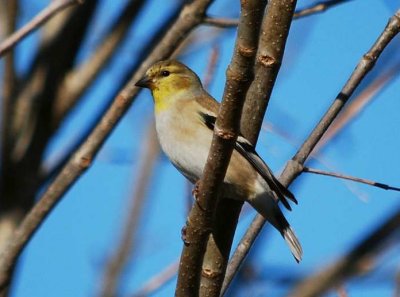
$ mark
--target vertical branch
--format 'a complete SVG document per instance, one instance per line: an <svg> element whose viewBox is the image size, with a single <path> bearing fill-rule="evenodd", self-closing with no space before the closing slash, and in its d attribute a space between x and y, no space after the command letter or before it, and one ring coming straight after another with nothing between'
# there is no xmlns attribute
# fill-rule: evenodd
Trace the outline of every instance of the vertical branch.
<svg viewBox="0 0 400 297"><path fill-rule="evenodd" d="M255 64L255 77L247 93L241 124L241 132L249 141L255 145L260 131L263 119L280 67L288 35L296 4L296 1L290 0L281 1L271 0L267 6L267 10L262 23L258 48ZM244 258L239 261L231 262L225 278L221 295L225 293L229 285L240 266ZM223 217L229 218L234 215L226 213ZM250 243L246 241L246 247Z"/></svg>
<svg viewBox="0 0 400 297"><path fill-rule="evenodd" d="M148 128L147 138L143 145L141 154L137 158L141 160L137 171L138 177L135 184L135 191L132 197L131 206L120 242L114 252L115 252L113 256L107 264L103 278L100 296L105 297L117 296L118 284L128 259L132 257L132 249L135 245L136 240L136 235L143 206L157 159L160 153L160 148L156 136L154 123Z"/></svg>
<svg viewBox="0 0 400 297"><path fill-rule="evenodd" d="M233 56L226 73L227 77L222 101L214 130L214 135L207 161L199 185L197 200L190 213L185 228L185 244L182 252L175 296L199 296L201 274L210 280L215 277L214 272L207 269L202 271L203 256L206 251L207 241L213 227L213 217L215 212L220 185L223 181L238 133L241 114L246 92L253 76L253 67L256 44L254 30L259 31L258 26L251 22L257 17L252 18L253 13L261 18L263 7L258 1L242 1L240 22ZM200 291L202 295L214 296L219 294L220 284L213 285L211 281L208 285L202 285ZM219 270L217 274L217 279L222 279L224 272ZM222 264L223 270L226 266ZM218 255L220 260L222 255Z"/></svg>
<svg viewBox="0 0 400 297"><path fill-rule="evenodd" d="M206 249L202 266L202 270L200 288L200 296L219 296L224 278L233 239L241 209L243 202L225 199L219 199L215 213L215 221L212 226L213 231L209 238ZM238 29L238 33L235 56L238 52L245 57L241 63L242 71L248 72L248 77L246 82L248 87L253 77L253 72L252 70L256 53L259 32L267 1L257 1L242 1L240 24ZM240 95L245 97L245 91Z"/></svg>
<svg viewBox="0 0 400 297"><path fill-rule="evenodd" d="M316 145L345 104L362 80L372 68L382 52L390 42L400 31L400 9L389 21L385 28L372 47L363 57L341 91L328 110L305 141L292 160L289 161L279 179L284 186L289 186L298 175L302 172L304 163ZM264 217L258 215L253 221L240 242L234 254L228 267L227 279L227 286L231 280L228 276L232 275L232 279L238 269L265 223Z"/></svg>

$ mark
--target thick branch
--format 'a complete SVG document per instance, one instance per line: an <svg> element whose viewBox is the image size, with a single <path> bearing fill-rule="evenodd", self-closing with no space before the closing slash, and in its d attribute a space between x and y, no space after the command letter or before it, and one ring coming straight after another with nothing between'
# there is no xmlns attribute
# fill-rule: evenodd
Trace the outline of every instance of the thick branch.
<svg viewBox="0 0 400 297"><path fill-rule="evenodd" d="M263 10L263 6L258 0L241 2L241 17L233 56L226 73L227 77L223 98L219 111L214 131L214 135L207 161L199 185L197 200L189 214L185 230L185 243L181 256L176 293L177 297L192 296L199 296L199 289L201 296L218 296L226 264L220 263L223 270L213 271L214 265L207 267L202 272L202 265L208 239L213 226L213 219L220 187L225 175L239 130L240 117L246 93L253 76L253 67L259 25ZM203 280L200 290L200 280L202 274ZM210 249L214 249L215 244L211 243Z"/></svg>
<svg viewBox="0 0 400 297"><path fill-rule="evenodd" d="M88 138L76 152L53 182L47 189L42 196L40 200L32 209L24 219L13 235L5 250L0 256L0 287L3 288L7 285L9 278L9 274L21 251L49 213L65 193L77 180L82 173L86 171L99 150L118 122L130 106L139 90L134 85L144 74L147 68L160 59L166 58L172 53L174 49L190 32L195 27L201 23L205 11L210 4L212 0L197 0L185 6L177 20L158 45L141 65L137 72L134 74L131 80L119 94L110 108Z"/></svg>
<svg viewBox="0 0 400 297"><path fill-rule="evenodd" d="M284 171L281 175L280 180L284 186L289 186L298 175L302 172L304 163L316 145L347 101L361 81L372 68L375 62L379 57L382 52L389 43L400 31L400 9L389 21L387 25L372 47L363 57L345 85L331 106L318 124L303 144L292 160L288 162ZM231 263L228 267L227 276L231 274L235 274L240 264L247 254L255 239L261 230L266 221L259 214L253 221L251 225L242 239L231 260Z"/></svg>
<svg viewBox="0 0 400 297"><path fill-rule="evenodd" d="M241 131L246 138L255 145L257 140L269 99L279 71L295 7L296 1L289 0L281 1L270 0L267 6L267 11L263 21L255 64L255 78L250 87L247 94L241 124ZM234 264L231 263L225 278L221 295L223 295L228 287L240 265L242 261L239 261ZM227 216L231 218L232 214L225 214Z"/></svg>
<svg viewBox="0 0 400 297"><path fill-rule="evenodd" d="M28 23L16 32L10 36L0 44L0 57L2 56L12 48L30 33L38 28L47 21L59 12L70 6L78 4L82 4L84 0L60 0L56 1L52 1L49 6L48 6L43 10Z"/></svg>

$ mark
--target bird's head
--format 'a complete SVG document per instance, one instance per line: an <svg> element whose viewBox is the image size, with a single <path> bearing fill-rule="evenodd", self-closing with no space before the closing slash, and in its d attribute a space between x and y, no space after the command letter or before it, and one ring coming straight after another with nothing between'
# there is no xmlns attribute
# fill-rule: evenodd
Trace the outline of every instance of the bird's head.
<svg viewBox="0 0 400 297"><path fill-rule="evenodd" d="M165 109L169 104L173 104L175 100L179 100L183 98L187 95L187 100L203 89L199 78L193 71L183 64L175 60L164 60L156 63L149 68L146 73L135 85L139 87L147 88L151 90L155 103L156 110Z"/></svg>

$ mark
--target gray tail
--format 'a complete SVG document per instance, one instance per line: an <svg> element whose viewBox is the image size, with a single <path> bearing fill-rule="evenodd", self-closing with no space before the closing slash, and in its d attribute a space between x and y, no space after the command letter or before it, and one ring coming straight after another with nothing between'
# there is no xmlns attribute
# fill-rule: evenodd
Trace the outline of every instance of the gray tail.
<svg viewBox="0 0 400 297"><path fill-rule="evenodd" d="M302 249L301 245L292 228L289 225L283 230L282 235L289 247L295 259L298 263L301 261L303 252Z"/></svg>

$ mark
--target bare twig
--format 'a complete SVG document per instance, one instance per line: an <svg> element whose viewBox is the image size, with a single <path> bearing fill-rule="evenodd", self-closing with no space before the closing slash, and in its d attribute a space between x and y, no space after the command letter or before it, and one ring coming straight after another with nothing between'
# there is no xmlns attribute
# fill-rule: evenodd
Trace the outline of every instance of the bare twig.
<svg viewBox="0 0 400 297"><path fill-rule="evenodd" d="M366 75L372 68L382 52L390 42L400 31L400 9L389 21L384 30L378 38L370 50L364 55L347 82L331 106L314 129L293 158L287 164L279 179L284 186L289 186L298 175L302 172L304 163L316 145L343 107L349 98ZM264 218L258 214L253 221L240 242L229 264L227 272L227 276L233 275L227 282L231 280L260 232L265 222Z"/></svg>
<svg viewBox="0 0 400 297"><path fill-rule="evenodd" d="M171 280L176 274L178 270L179 265L179 261L176 261L167 267L162 271L158 274L152 278L146 283L144 284L142 288L132 295L132 297L145 297L150 295L158 290Z"/></svg>
<svg viewBox="0 0 400 297"><path fill-rule="evenodd" d="M326 1L316 2L308 7L295 11L294 16L293 14L293 19L298 19L315 14L323 12L337 5L346 3L353 0L330 0ZM204 19L204 25L214 26L221 28L230 28L238 26L240 20L233 18L224 18L212 17L208 17Z"/></svg>
<svg viewBox="0 0 400 297"><path fill-rule="evenodd" d="M222 255L217 256L223 262L215 265L205 262L213 257L204 257L208 239L213 226L213 216L216 208L220 185L224 178L238 133L241 113L246 93L253 76L253 66L259 28L266 1L251 0L253 1L241 1L241 17L233 56L227 71L227 80L225 86L223 98L219 111L214 131L214 135L207 161L199 185L197 200L190 213L185 228L185 244L183 248L178 275L178 281L175 294L179 297L192 296L198 296L200 291L201 296L218 296L220 291L230 248L221 251ZM200 288L200 276L202 279ZM219 240L214 237L215 241Z"/></svg>
<svg viewBox="0 0 400 297"><path fill-rule="evenodd" d="M37 29L44 23L59 12L72 5L82 4L85 0L56 0L58 1L53 1L43 10L37 15L28 23L21 28L16 32L10 36L0 44L0 57L2 56L12 48L19 42L28 35L28 34Z"/></svg>
<svg viewBox="0 0 400 297"><path fill-rule="evenodd" d="M366 184L386 190L389 190L400 191L400 188L396 187L393 187L389 185L381 183L366 179L351 176L338 173L325 171L304 166L303 168L303 172L310 173L334 177L353 181Z"/></svg>
<svg viewBox="0 0 400 297"><path fill-rule="evenodd" d="M380 225L369 235L343 257L322 271L310 277L303 282L293 288L293 289L289 296L294 297L304 297L321 296L325 292L338 284L342 284L344 280L357 274L363 271L366 263L369 267L371 265L367 264L372 262L377 256L383 252L385 246L388 247L387 242L396 234L398 234L400 223L400 211L398 210Z"/></svg>
<svg viewBox="0 0 400 297"><path fill-rule="evenodd" d="M160 153L160 150L155 131L154 121L148 130L147 139L144 143L138 168L137 172L138 176L134 193L132 197L131 208L128 214L121 240L115 249L115 253L107 264L103 280L101 283L102 285L100 296L107 297L112 296L116 296L119 281L124 268L129 258L132 257L132 249L135 245L136 233L143 206L149 186L156 161Z"/></svg>
<svg viewBox="0 0 400 297"><path fill-rule="evenodd" d="M88 138L76 152L53 182L47 189L38 202L27 215L15 232L4 251L0 256L0 288L4 288L7 284L9 280L9 274L23 248L46 217L65 193L89 167L100 148L117 123L125 113L133 101L134 97L139 91L134 85L144 74L150 65L161 59L166 58L172 53L174 49L191 31L195 27L202 22L205 11L210 4L212 0L195 0L184 7L179 17L159 43L133 76L131 80L126 86L118 95L110 108Z"/></svg>

